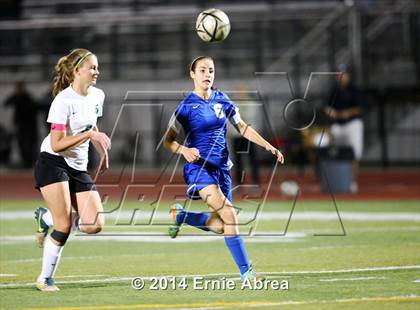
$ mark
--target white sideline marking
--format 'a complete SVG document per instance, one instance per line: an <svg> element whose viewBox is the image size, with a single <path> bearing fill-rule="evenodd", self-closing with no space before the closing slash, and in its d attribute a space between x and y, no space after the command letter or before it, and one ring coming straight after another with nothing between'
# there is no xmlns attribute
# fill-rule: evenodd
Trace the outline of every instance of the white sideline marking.
<svg viewBox="0 0 420 310"><path fill-rule="evenodd" d="M323 282L329 282L346 281L361 281L370 280L387 279L384 277L358 277L354 278L337 278L325 279L321 279L318 281Z"/></svg>
<svg viewBox="0 0 420 310"><path fill-rule="evenodd" d="M372 267L353 269L330 270L310 271L301 271L279 272L261 272L262 274L274 276L292 275L309 274L325 274L342 273L361 272L380 271L399 270L420 269L420 265L409 265L407 266L396 266L376 267ZM131 281L135 277L140 275L132 275L134 276L115 277L111 277L103 279L69 280L71 281L56 281L57 284L65 284L88 283L105 283L118 282ZM188 278L199 277L237 277L237 273L212 273L214 274L188 275L159 275L153 276L153 278L158 277L184 277ZM33 282L28 283L16 283L0 284L0 288L11 287L22 287L33 286L37 283ZM141 277L146 280L150 280L152 277L148 276Z"/></svg>
<svg viewBox="0 0 420 310"><path fill-rule="evenodd" d="M420 222L420 213L412 212L339 212L342 219L348 221L413 221ZM328 212L318 211L298 212L294 212L292 216L292 220L314 220L318 221L331 220L337 220L337 214L334 209ZM25 211L4 211L0 212L0 220L33 219L33 211ZM288 220L291 212L264 212L257 217L262 221L281 220ZM132 217L134 211L124 211L118 212L116 211L109 214L105 214L106 219L111 220L118 220L119 223L124 223L129 221ZM136 212L135 217L136 223L148 222L152 213L152 210L142 211L141 210ZM238 214L239 223L243 223L255 219L256 213L254 212L245 211ZM167 220L169 224L170 217L168 212L157 211L154 215L153 220Z"/></svg>
<svg viewBox="0 0 420 310"><path fill-rule="evenodd" d="M114 232L102 233L95 235L80 234L71 235L69 241L75 242L82 241L113 241L159 243L194 243L213 242L223 240L223 235L180 235L177 239L172 239L163 232L159 235L155 233L145 232L141 232ZM246 242L257 243L273 243L296 242L298 238L303 238L307 236L307 233L291 232L284 236L255 236L251 238L244 236ZM34 235L23 235L19 236L0 236L0 244L14 244L28 242L34 242ZM270 232L265 232L266 234L270 234ZM277 232L271 232L272 234Z"/></svg>
<svg viewBox="0 0 420 310"><path fill-rule="evenodd" d="M82 260L86 260L95 259L95 260L107 258L103 256L63 256L62 259L67 260L75 260L73 259ZM5 263L29 263L42 261L42 257L38 257L40 258L23 259L11 260L5 260L1 262ZM140 255L118 255L119 258L124 257L137 257Z"/></svg>
<svg viewBox="0 0 420 310"><path fill-rule="evenodd" d="M67 284L88 283L106 283L119 282L130 281L132 280L134 276L132 277L113 277L102 279L89 279L83 280L55 281L56 284ZM0 284L0 288L13 287L22 287L35 286L36 282L32 282L28 283L16 283ZM147 277L143 277L143 279L147 279Z"/></svg>
<svg viewBox="0 0 420 310"><path fill-rule="evenodd" d="M55 279L66 278L91 278L106 277L106 275L103 275L100 274L96 275L75 275L59 276L55 277Z"/></svg>
<svg viewBox="0 0 420 310"><path fill-rule="evenodd" d="M403 226L405 227L399 226L401 227L378 227L348 228L347 231L349 233L366 233L373 232L371 233L380 232L402 232L409 231L407 232L413 231L420 232L420 226ZM312 230L301 230L301 232L304 232L312 235L316 230L317 235L318 234L325 233L323 234L333 233L337 233L337 229L316 229Z"/></svg>
<svg viewBox="0 0 420 310"><path fill-rule="evenodd" d="M174 239L170 239L162 232L158 236L158 232L154 233L149 231L137 231L131 232L127 231L107 231L93 236L79 233L74 236L70 236L70 241L89 241L94 239L96 241L108 241L112 240L116 241L139 242L150 242L153 236L153 242L162 243L177 243L210 242L220 240L221 236L204 234L195 236L188 233L185 235L180 234L179 238ZM270 231L262 232L258 231L255 235L249 238L245 235L243 236L247 243L280 243L297 242L302 238L313 235L314 232L328 234L337 233L337 229L317 229L315 230L302 230L298 232L289 232L285 235L279 235L280 231ZM420 226L409 226L405 227L384 227L362 228L358 228L354 230L348 230L348 234L354 233L373 232L409 231L420 231ZM0 236L0 244L14 244L26 242L34 242L34 235L24 235L22 236ZM337 248L337 246L315 246L304 249L314 250L332 248ZM277 234L271 237L270 234ZM25 262L30 260L24 259ZM84 238L77 238L82 236ZM113 236L110 234L116 234Z"/></svg>
<svg viewBox="0 0 420 310"><path fill-rule="evenodd" d="M0 274L0 277L15 277L19 275L16 274Z"/></svg>
<svg viewBox="0 0 420 310"><path fill-rule="evenodd" d="M412 282L416 283L420 283L420 279L417 279Z"/></svg>
<svg viewBox="0 0 420 310"><path fill-rule="evenodd" d="M16 264L29 263L38 262L42 260L41 256L37 258L33 258L17 259L4 260L3 262L6 263L18 263ZM60 259L84 259L82 260L90 259L94 259L103 258L103 256L64 256Z"/></svg>
<svg viewBox="0 0 420 310"><path fill-rule="evenodd" d="M364 268L348 269L328 270L314 271L305 271L283 272L265 272L264 274L280 275L285 274L285 275L290 274L322 274L343 273L361 272L380 271L400 270L415 269L420 269L420 265L409 265L405 266L396 266L374 267L368 267Z"/></svg>
<svg viewBox="0 0 420 310"><path fill-rule="evenodd" d="M42 260L42 258L33 258L29 259L25 259L11 260L4 260L3 263L11 263L9 262L18 263L26 263L37 262Z"/></svg>

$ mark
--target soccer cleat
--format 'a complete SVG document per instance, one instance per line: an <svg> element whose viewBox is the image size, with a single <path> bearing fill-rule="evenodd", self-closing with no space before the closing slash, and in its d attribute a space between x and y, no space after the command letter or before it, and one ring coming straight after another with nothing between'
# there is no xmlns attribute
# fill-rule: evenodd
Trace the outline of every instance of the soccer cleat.
<svg viewBox="0 0 420 310"><path fill-rule="evenodd" d="M172 238L176 238L180 229L180 227L182 223L178 223L177 219L177 215L182 212L184 212L184 211L183 207L179 204L174 204L176 205L172 206L170 211L172 215L172 223L169 227L168 232L170 237Z"/></svg>
<svg viewBox="0 0 420 310"><path fill-rule="evenodd" d="M241 275L241 279L242 281L249 280L253 280L265 282L266 280L267 279L263 276L254 271L252 265L250 265L249 269L243 274Z"/></svg>
<svg viewBox="0 0 420 310"><path fill-rule="evenodd" d="M35 241L38 246L38 247L42 248L44 245L44 240L48 233L49 227L44 221L42 218L43 214L47 213L47 209L42 207L40 207L35 210L35 218L37 225L37 230L35 234Z"/></svg>
<svg viewBox="0 0 420 310"><path fill-rule="evenodd" d="M48 292L52 292L61 290L54 284L54 282L53 278L43 278L45 279L37 280L36 287L38 290Z"/></svg>

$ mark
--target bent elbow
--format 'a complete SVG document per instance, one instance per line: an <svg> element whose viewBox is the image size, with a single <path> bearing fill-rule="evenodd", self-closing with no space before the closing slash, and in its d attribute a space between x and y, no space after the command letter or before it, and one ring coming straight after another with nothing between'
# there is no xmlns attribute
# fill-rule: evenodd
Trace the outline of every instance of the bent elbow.
<svg viewBox="0 0 420 310"><path fill-rule="evenodd" d="M58 144L59 143L51 143L51 150L52 148L53 152L58 153L62 151L63 151L63 147Z"/></svg>
<svg viewBox="0 0 420 310"><path fill-rule="evenodd" d="M58 153L62 151L61 148L60 148L56 146L54 146L52 145L51 147L53 151L53 152Z"/></svg>

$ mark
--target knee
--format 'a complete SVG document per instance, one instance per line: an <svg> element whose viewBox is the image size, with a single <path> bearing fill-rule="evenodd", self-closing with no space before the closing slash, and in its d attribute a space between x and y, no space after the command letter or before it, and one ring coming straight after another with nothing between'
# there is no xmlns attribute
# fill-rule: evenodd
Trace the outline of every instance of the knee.
<svg viewBox="0 0 420 310"><path fill-rule="evenodd" d="M54 222L54 229L56 229L58 231L66 233L70 233L71 229L71 220L69 217L68 219L64 219L57 221Z"/></svg>
<svg viewBox="0 0 420 310"><path fill-rule="evenodd" d="M224 227L222 226L215 226L217 227L211 226L213 227L208 227L212 230L211 231L217 234L224 234Z"/></svg>
<svg viewBox="0 0 420 310"><path fill-rule="evenodd" d="M207 220L206 223L206 227L211 231L217 234L223 234L224 232L224 223L220 216L216 214L211 214Z"/></svg>
<svg viewBox="0 0 420 310"><path fill-rule="evenodd" d="M54 229L50 236L55 242L53 242L60 246L64 246L69 236L70 232L69 230L67 231L61 231Z"/></svg>
<svg viewBox="0 0 420 310"><path fill-rule="evenodd" d="M95 234L99 233L102 229L104 225L104 221L103 217L98 217L95 222L90 224L86 224L80 223L79 226L79 230L84 233L89 234Z"/></svg>
<svg viewBox="0 0 420 310"><path fill-rule="evenodd" d="M79 230L84 233L89 234L95 234L99 233L102 229L102 226L97 224L83 224L79 226Z"/></svg>
<svg viewBox="0 0 420 310"><path fill-rule="evenodd" d="M225 205L219 214L225 225L226 224L235 224L237 221L237 216L235 211L233 207L231 206L226 206Z"/></svg>

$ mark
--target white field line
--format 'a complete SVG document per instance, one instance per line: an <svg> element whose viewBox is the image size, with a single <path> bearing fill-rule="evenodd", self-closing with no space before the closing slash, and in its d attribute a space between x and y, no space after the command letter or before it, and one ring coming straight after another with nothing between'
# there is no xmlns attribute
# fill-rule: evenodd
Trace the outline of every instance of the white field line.
<svg viewBox="0 0 420 310"><path fill-rule="evenodd" d="M76 234L70 236L69 241L73 242L86 241L110 241L131 242L164 243L195 243L212 242L224 240L224 237L220 235L190 235L180 236L176 239L172 239L163 232L159 235L147 232L137 232L116 232L93 235L81 234L82 233ZM296 242L298 238L303 238L308 235L304 233L292 232L284 236L255 236L251 238L245 238L247 242L253 243ZM13 244L29 242L34 242L34 235L22 235L20 236L0 236L0 244ZM269 232L265 232L265 234L269 234Z"/></svg>
<svg viewBox="0 0 420 310"><path fill-rule="evenodd" d="M99 274L97 275L75 275L61 276L57 276L53 279L70 278L91 278L108 277L105 275Z"/></svg>
<svg viewBox="0 0 420 310"><path fill-rule="evenodd" d="M366 233L373 232L371 233L380 232L395 232L412 231L416 231L420 232L420 226L416 225L417 226L407 226L389 227L385 226L379 227L359 227L355 228L351 227L346 229L347 234L358 233ZM318 234L322 233L326 234L331 233L337 233L338 229L318 229L308 230L307 229L299 231L311 235L316 232Z"/></svg>
<svg viewBox="0 0 420 310"><path fill-rule="evenodd" d="M69 240L74 241L90 241L94 239L96 241L111 241L143 242L172 243L181 243L210 242L220 240L221 236L203 234L194 236L188 235L181 235L176 239L170 239L163 233L160 234L147 231L137 231L133 232L132 231L109 231L92 236L93 235L78 234L70 236ZM298 232L289 232L285 235L280 235L281 231L274 231L258 232L253 237L243 236L247 243L284 243L301 241L302 238L311 236L315 233L332 234L337 233L337 229L316 229L312 230L302 230ZM347 228L347 234L357 233L378 232L405 231L420 231L420 226L408 226L404 227L384 227L362 228L358 228L354 231ZM29 242L34 242L34 235L23 235L21 236L0 236L0 244L15 244ZM305 248L305 250L315 250L332 248L336 248L339 246L315 246L313 247ZM38 259L21 259L22 262L38 261ZM270 233L277 235L269 237ZM359 245L356 247L363 247L363 245ZM356 246L345 246L351 248Z"/></svg>
<svg viewBox="0 0 420 310"><path fill-rule="evenodd" d="M78 260L93 261L97 262L99 260L105 260L116 257L121 258L131 258L135 257L138 258L142 256L147 256L147 254L125 254L121 255L116 255L106 256L102 255L80 256L65 256L65 255L60 259L69 260ZM2 260L1 263L29 263L38 262L42 261L42 257L37 257L39 258L18 259Z"/></svg>
<svg viewBox="0 0 420 310"><path fill-rule="evenodd" d="M310 274L319 274L352 273L367 272L401 270L407 270L420 269L420 265L410 265L406 266L396 266L374 267L351 269L310 271L271 272L261 272L262 274L271 276L268 278L273 278L293 275ZM135 277L140 275L132 275L134 276L112 277L101 279L72 280L66 281L56 281L57 284L66 284L89 283L105 283L120 282L131 281ZM168 275L146 276L140 276L145 280L150 280L157 277L184 277L188 278L199 277L211 278L222 277L234 277L235 280L237 275L236 273L212 273L214 274L188 275ZM15 287L23 287L34 286L36 282L32 282L28 283L14 283L0 284L0 288Z"/></svg>
<svg viewBox="0 0 420 310"><path fill-rule="evenodd" d="M342 246L318 246L308 247L296 248L296 250L302 250L306 251L309 250L316 251L330 249L341 248L370 248L370 245L362 245ZM38 262L42 261L42 257L37 258L19 259L2 260L2 264L22 264L29 263ZM107 257L101 256L63 256L61 260L90 260L107 259ZM138 257L138 255L118 255L118 257ZM250 242L250 238L247 242Z"/></svg>
<svg viewBox="0 0 420 310"><path fill-rule="evenodd" d="M342 220L349 221L411 221L420 222L420 213L412 212L339 212ZM292 216L292 220L312 220L316 221L337 220L337 214L334 210L328 211L321 211L295 212ZM4 211L0 212L0 221L23 219L33 219L33 213L32 209L27 211ZM123 210L119 212L107 213L104 216L109 220L115 220L119 223L124 223L129 222L133 215L133 211ZM264 212L258 215L259 220L265 221L278 220L288 220L290 216L290 212ZM134 220L135 223L148 223L152 215L152 211L140 211L142 210L136 212ZM239 223L245 223L252 220L256 217L256 213L247 211L238 213L238 219ZM158 211L153 216L153 220L167 220L169 223L170 217L168 212Z"/></svg>
<svg viewBox="0 0 420 310"><path fill-rule="evenodd" d="M0 277L14 277L18 276L18 274L0 274Z"/></svg>
<svg viewBox="0 0 420 310"><path fill-rule="evenodd" d="M420 279L417 279L412 282L416 283L420 283Z"/></svg>
<svg viewBox="0 0 420 310"><path fill-rule="evenodd" d="M416 231L420 232L420 226L416 225L408 226L410 225L390 227L387 225L382 225L378 227L370 227L364 226L355 228L351 227L345 230L349 233L353 232L357 233L372 232L393 232ZM300 233L309 235L313 235L314 233L321 234L321 233L328 234L341 233L341 228L315 228L313 229L303 229L298 231ZM128 226L130 228L134 226L130 225L119 225L113 226L107 223L105 226L106 234L117 233L124 233ZM135 226L144 230L137 230L136 233L147 231L144 233L156 234L162 232L162 228L166 228L166 225L152 226L148 225L148 226L142 225L144 226ZM278 230L274 231L267 231L261 232L258 230L254 233L253 237L269 234L270 232L278 235L279 233L284 232L287 223L283 222L278 225ZM242 226L242 230L240 226L240 230L246 231L250 227L255 227L255 222L247 224ZM287 237L291 232L287 232ZM336 220L334 223L339 224ZM187 235L191 235L189 232ZM297 233L297 231L292 232ZM204 237L206 234L203 234Z"/></svg>
<svg viewBox="0 0 420 310"><path fill-rule="evenodd" d="M107 241L159 243L192 243L213 242L221 240L223 236L204 234L193 235L189 233L182 235L175 239L170 239L165 232L135 231L107 231L94 235L90 235L79 233L75 233L68 239L73 242L77 241ZM252 236L242 235L247 243L292 243L302 241L302 238L313 236L314 233L332 234L337 233L338 229L315 229L313 230L302 230L298 232L288 232L283 236L284 231L268 231L258 232ZM420 231L420 227L416 226L410 226L406 227L396 227L358 228L354 230L347 230L348 235L355 233L381 232L402 231ZM18 236L0 236L0 244L7 245L12 245L22 243L34 242L34 235L22 235ZM331 248L335 248L338 246L322 246L320 247L312 247L304 249L314 250ZM25 259L21 261L29 261L32 259Z"/></svg>
<svg viewBox="0 0 420 310"><path fill-rule="evenodd" d="M310 271L295 271L291 273L289 272L267 272L263 274L274 275L280 275L285 274L283 275L298 274L324 274L345 273L362 272L381 271L404 270L416 269L420 269L420 265L407 265L405 266L396 266L374 267L359 268L351 269L344 269L332 270Z"/></svg>
<svg viewBox="0 0 420 310"><path fill-rule="evenodd" d="M133 255L126 255L106 256L101 255L99 256L64 256L60 259L69 260L92 260L96 261L110 258L115 257L117 256L118 258L127 257L137 257L141 256L140 254L137 254ZM8 260L3 260L2 263L29 263L38 262L42 261L42 257L37 257L39 258L20 259L12 260L14 259Z"/></svg>
<svg viewBox="0 0 420 310"><path fill-rule="evenodd" d="M334 249L338 248L343 249L345 248L350 249L355 248L359 249L364 248L369 249L367 248L372 248L372 245L370 244L359 245L354 244L356 245L342 245L344 246L338 245L332 245L318 246L308 247L296 248L296 250L305 250L303 251L312 250L319 250Z"/></svg>
<svg viewBox="0 0 420 310"><path fill-rule="evenodd" d="M359 281L374 280L378 280L387 279L384 277L357 277L353 278L340 278L322 279L318 280L321 282L329 282L346 281Z"/></svg>
<svg viewBox="0 0 420 310"><path fill-rule="evenodd" d="M113 241L136 242L171 243L179 243L212 242L220 240L223 236L204 234L193 235L189 233L182 235L175 239L169 239L165 232L135 231L112 230L93 235L88 235L80 233L74 233L69 238L72 242L77 241ZM297 242L306 237L311 236L315 233L320 234L333 234L338 232L338 229L314 229L312 230L302 230L298 232L288 232L284 235L280 235L285 231L258 231L251 238L244 234L243 237L247 243L280 243ZM407 226L403 227L381 227L363 228L347 229L347 234L359 233L378 232L407 231L420 231L420 226ZM13 244L29 242L34 242L34 235L22 235L20 236L0 236L0 244ZM316 247L306 248L314 250L328 248L336 248L336 246L324 246L322 247ZM124 225L124 228L129 227Z"/></svg>

